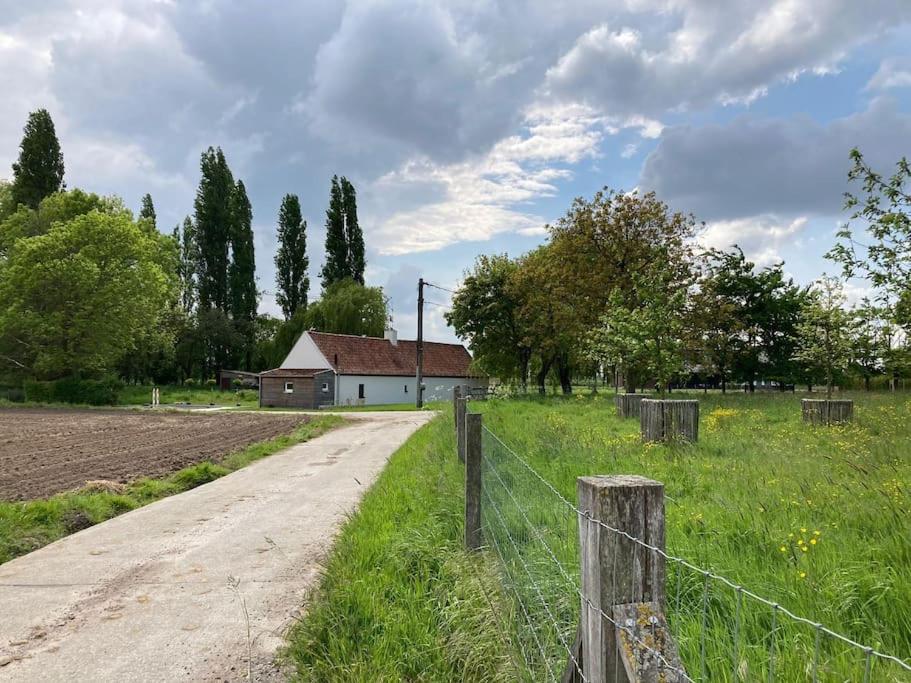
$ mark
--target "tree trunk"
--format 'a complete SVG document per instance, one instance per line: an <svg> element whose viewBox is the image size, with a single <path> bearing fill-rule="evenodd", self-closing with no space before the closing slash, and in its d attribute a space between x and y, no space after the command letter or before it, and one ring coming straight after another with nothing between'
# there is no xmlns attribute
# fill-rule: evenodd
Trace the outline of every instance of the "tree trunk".
<svg viewBox="0 0 911 683"><path fill-rule="evenodd" d="M727 384L726 378L722 375L721 386L721 391L723 395L726 394Z"/></svg>
<svg viewBox="0 0 911 683"><path fill-rule="evenodd" d="M537 382L539 394L543 396L546 394L546 379L551 367L553 360L544 361L542 357L542 366L537 375Z"/></svg>
<svg viewBox="0 0 911 683"><path fill-rule="evenodd" d="M868 391L867 392L871 391L871 379L869 375L864 376L864 381L865 391Z"/></svg>
<svg viewBox="0 0 911 683"><path fill-rule="evenodd" d="M571 370L567 354L560 354L556 360L558 374L561 386L562 393L565 395L572 395Z"/></svg>

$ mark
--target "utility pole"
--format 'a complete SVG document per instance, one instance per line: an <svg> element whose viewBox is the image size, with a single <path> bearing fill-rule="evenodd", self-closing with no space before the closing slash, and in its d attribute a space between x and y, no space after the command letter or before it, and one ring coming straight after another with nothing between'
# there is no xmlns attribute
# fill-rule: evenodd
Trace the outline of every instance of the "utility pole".
<svg viewBox="0 0 911 683"><path fill-rule="evenodd" d="M420 410L423 406L423 357L424 353L423 344L423 316L424 294L424 279L419 277L418 286L417 318L416 367L416 407Z"/></svg>

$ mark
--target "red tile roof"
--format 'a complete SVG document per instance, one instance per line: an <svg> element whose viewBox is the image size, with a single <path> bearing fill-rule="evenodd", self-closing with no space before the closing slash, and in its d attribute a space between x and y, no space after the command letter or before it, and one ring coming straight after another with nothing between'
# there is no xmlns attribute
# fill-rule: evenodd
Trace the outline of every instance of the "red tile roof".
<svg viewBox="0 0 911 683"><path fill-rule="evenodd" d="M416 341L400 340L394 347L389 340L381 338L334 334L311 331L310 336L329 363L341 374L400 376L416 376ZM458 378L470 376L471 356L463 345L424 341L424 377L453 377Z"/></svg>

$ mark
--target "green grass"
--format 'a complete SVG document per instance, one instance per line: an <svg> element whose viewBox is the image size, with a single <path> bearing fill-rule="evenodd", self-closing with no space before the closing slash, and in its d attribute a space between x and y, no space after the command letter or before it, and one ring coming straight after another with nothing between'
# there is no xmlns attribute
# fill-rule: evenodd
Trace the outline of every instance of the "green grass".
<svg viewBox="0 0 911 683"><path fill-rule="evenodd" d="M440 416L421 429L396 453L338 537L319 586L308 603L306 618L293 630L287 654L296 667L299 681L515 681L517 668L511 651L502 644L503 625L513 618L511 605L504 599L491 563L477 556L470 557L461 549L462 521L461 473L453 454L452 416Z"/></svg>
<svg viewBox="0 0 911 683"><path fill-rule="evenodd" d="M799 398L792 395L690 395L701 401L701 435L696 445L644 445L639 441L637 421L616 418L610 393L598 397L490 402L472 405L483 412L485 423L570 501L576 500L575 479L582 474L640 474L665 483L667 551L724 576L798 614L881 651L907 659L911 653L911 405L907 396L854 394L857 421L846 426L813 428L801 424ZM573 514L504 449L488 437L484 455L516 497L514 502L488 466L483 481L493 502L484 513L489 543L498 544L506 557L504 580L516 584L538 625L547 621L531 582L541 584L567 636L578 615L578 600L559 578L544 542L573 576L578 574L577 520ZM707 598L706 668L709 681L767 678L771 608L744 598L740 607L740 650L733 650L737 605L735 592L713 581ZM669 617L690 675L701 675L703 576L670 563L667 585ZM807 680L814 657L815 631L779 615L775 670L777 680ZM822 637L818 666L819 680L862 680L864 655ZM874 662L871 680L911 680L911 675L895 665ZM543 630L554 663L567 658L553 631ZM531 643L527 629L516 629L517 639L527 647ZM523 511L542 537L529 530Z"/></svg>
<svg viewBox="0 0 911 683"><path fill-rule="evenodd" d="M160 390L160 404L167 405L178 403L189 403L197 405L239 405L246 408L258 406L258 391L254 389L246 389L226 391L221 391L214 387L191 387L175 385L161 385ZM127 385L119 392L118 405L142 405L151 403L152 385Z"/></svg>
<svg viewBox="0 0 911 683"><path fill-rule="evenodd" d="M87 489L59 494L47 499L18 502L0 502L0 564L36 549L74 532L168 496L195 488L290 446L316 437L344 422L343 418L328 415L318 417L298 427L294 432L230 453L218 464L206 461L180 470L160 479L143 478L123 486L111 486L109 490Z"/></svg>
<svg viewBox="0 0 911 683"><path fill-rule="evenodd" d="M911 400L906 396L856 394L856 422L846 426L813 428L801 424L799 395L690 394L701 401L701 436L696 445L643 445L638 438L638 422L616 418L611 392L594 397L494 400L470 405L484 413L484 422L572 502L578 475L639 473L666 484L667 551L723 575L801 615L881 651L909 659L911 643ZM580 598L552 562L552 551L574 582L578 574L578 518L491 437L484 437L485 537L488 549L468 559L460 549L463 475L454 454L451 415L444 415L416 434L397 454L341 534L304 620L292 635L290 651L302 680L546 680L545 667L559 675L568 657L558 638L571 641L578 619ZM767 680L769 644L775 647L775 681L811 681L815 631L778 616L775 640L769 638L772 609L744 599L740 605L739 650L733 651L738 602L733 591L713 583L707 596L705 628L706 681ZM704 576L669 565L667 587L669 619L689 674L700 680ZM822 638L817 673L819 681L863 680L864 655ZM870 681L911 681L897 666L874 661ZM529 612L535 635L525 622L516 594ZM528 659L532 673L520 673L514 662ZM534 636L541 638L545 656L540 658ZM491 570L499 577L499 587L488 582ZM509 495L493 473L494 467L513 496Z"/></svg>

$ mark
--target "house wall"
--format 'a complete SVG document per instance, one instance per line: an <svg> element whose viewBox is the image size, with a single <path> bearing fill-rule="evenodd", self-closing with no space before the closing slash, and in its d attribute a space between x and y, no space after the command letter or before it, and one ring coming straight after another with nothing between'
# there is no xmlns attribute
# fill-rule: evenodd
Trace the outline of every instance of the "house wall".
<svg viewBox="0 0 911 683"><path fill-rule="evenodd" d="M364 405L376 405L402 403L412 403L416 400L415 393L415 377L397 376L377 376L339 375L338 380L338 405L356 405L358 401L358 384L364 384L365 392ZM452 378L424 377L425 386L424 397L425 402L450 399L452 395L452 390L456 385L465 384L475 388L487 386L487 380L472 378Z"/></svg>
<svg viewBox="0 0 911 683"><path fill-rule="evenodd" d="M262 377L261 382L260 407L284 407L293 408L316 409L323 405L333 405L335 384L333 372L329 371L319 374L312 378L302 377ZM292 382L294 386L294 393L285 393L284 386L286 382ZM326 393L321 390L324 383L328 385Z"/></svg>
<svg viewBox="0 0 911 683"><path fill-rule="evenodd" d="M289 369L316 369L321 368L332 369L329 360L325 358L308 333L304 332L297 341L285 359L280 366L280 368Z"/></svg>

